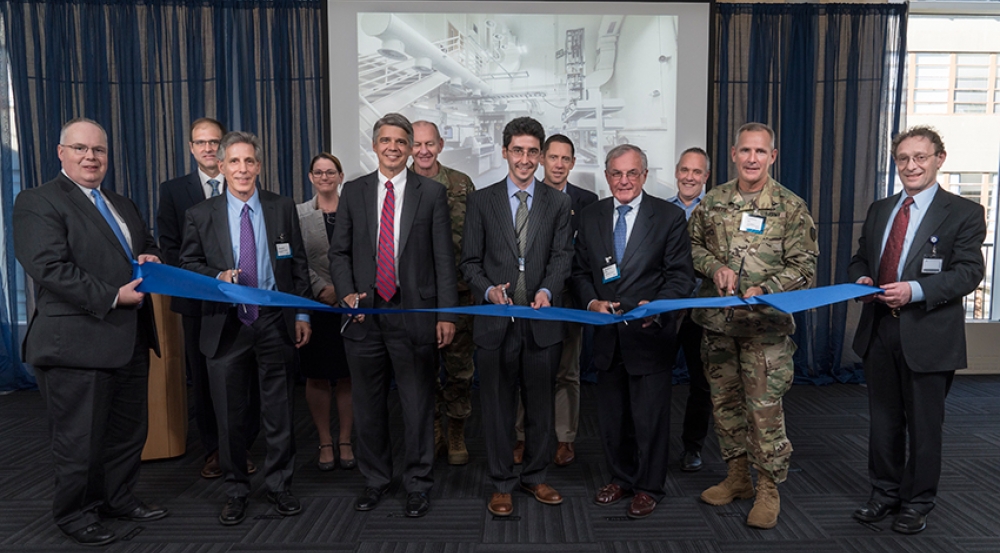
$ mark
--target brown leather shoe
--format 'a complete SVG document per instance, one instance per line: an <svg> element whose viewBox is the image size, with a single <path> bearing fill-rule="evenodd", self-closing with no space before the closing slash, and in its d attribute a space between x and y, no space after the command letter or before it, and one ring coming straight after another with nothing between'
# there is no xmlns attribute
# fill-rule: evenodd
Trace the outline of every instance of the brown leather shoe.
<svg viewBox="0 0 1000 553"><path fill-rule="evenodd" d="M517 440L515 444L513 451L513 461L516 466L522 464L525 446L525 442L521 440Z"/></svg>
<svg viewBox="0 0 1000 553"><path fill-rule="evenodd" d="M544 483L533 485L522 483L521 489L534 496L536 500L542 503L550 505L557 505L563 503L563 497L554 489L550 486Z"/></svg>
<svg viewBox="0 0 1000 553"><path fill-rule="evenodd" d="M617 503L629 493L619 485L612 483L604 486L598 490L594 501L599 505L605 506Z"/></svg>
<svg viewBox="0 0 1000 553"><path fill-rule="evenodd" d="M210 479L218 478L222 476L222 470L219 461L219 453L217 449L209 455L200 473L203 478Z"/></svg>
<svg viewBox="0 0 1000 553"><path fill-rule="evenodd" d="M635 519L648 517L652 513L655 508L657 503L652 497L647 494L642 492L637 492L633 498L626 514L630 518Z"/></svg>
<svg viewBox="0 0 1000 553"><path fill-rule="evenodd" d="M488 504L488 511L495 516L503 517L510 516L513 511L512 497L510 493L493 493Z"/></svg>
<svg viewBox="0 0 1000 553"><path fill-rule="evenodd" d="M574 444L571 442L559 442L557 451L554 458L554 464L561 467L569 466L575 459L575 455Z"/></svg>

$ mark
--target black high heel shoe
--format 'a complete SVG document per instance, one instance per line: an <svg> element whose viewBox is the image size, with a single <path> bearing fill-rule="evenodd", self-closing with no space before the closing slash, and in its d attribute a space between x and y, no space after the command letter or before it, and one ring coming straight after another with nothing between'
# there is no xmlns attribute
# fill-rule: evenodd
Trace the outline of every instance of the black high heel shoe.
<svg viewBox="0 0 1000 553"><path fill-rule="evenodd" d="M357 465L356 457L348 460L344 459L338 455L338 462L341 469L348 470L353 470ZM353 449L352 445L349 441L348 443L339 443L338 446L340 447L346 446L350 447L353 454Z"/></svg>
<svg viewBox="0 0 1000 553"><path fill-rule="evenodd" d="M324 462L317 460L317 468L321 471L325 472L334 470L337 465L337 460L336 455L333 461L328 462ZM321 454L323 449L328 448L333 449L334 444L331 443L327 444L321 444L318 448Z"/></svg>

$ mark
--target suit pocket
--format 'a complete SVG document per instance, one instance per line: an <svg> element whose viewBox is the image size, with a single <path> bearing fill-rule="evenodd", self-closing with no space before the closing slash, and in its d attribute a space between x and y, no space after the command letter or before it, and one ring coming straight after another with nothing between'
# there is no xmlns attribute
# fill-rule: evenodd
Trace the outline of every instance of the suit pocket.
<svg viewBox="0 0 1000 553"><path fill-rule="evenodd" d="M424 285L419 287L419 291L421 298L425 300L427 299L436 298L437 294L437 289L435 284L430 284L428 285Z"/></svg>
<svg viewBox="0 0 1000 553"><path fill-rule="evenodd" d="M76 316L88 315L81 308L71 304L63 302L54 302L39 306L38 314L51 317Z"/></svg>

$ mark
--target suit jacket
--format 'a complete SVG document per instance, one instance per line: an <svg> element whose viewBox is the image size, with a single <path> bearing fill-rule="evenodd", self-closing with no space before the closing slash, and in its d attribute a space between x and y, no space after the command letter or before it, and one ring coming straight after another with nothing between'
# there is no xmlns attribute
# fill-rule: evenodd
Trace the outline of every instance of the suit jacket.
<svg viewBox="0 0 1000 553"><path fill-rule="evenodd" d="M586 207L598 201L598 196L592 192L585 190L567 182L566 185L566 192L569 196L571 200L571 229L574 244L578 234L580 222L581 214ZM580 306L577 302L577 298L575 293L571 293L563 297L563 303L565 307L574 308L585 308L586 306ZM567 280L567 290L572 284L572 279Z"/></svg>
<svg viewBox="0 0 1000 553"><path fill-rule="evenodd" d="M690 297L694 283L694 274L691 257L691 246L684 211L664 200L644 194L619 267L620 278L604 283L603 270L615 256L613 236L613 197L602 200L582 211L577 239L572 282L581 305L584 309L593 300L620 302L622 311L634 309L642 299L650 301ZM672 314L663 314L648 329L637 323L595 326L594 347L594 365L599 370L610 370L616 343L620 343L622 357L628 374L640 375L673 369L677 325Z"/></svg>
<svg viewBox="0 0 1000 553"><path fill-rule="evenodd" d="M517 281L519 252L505 179L469 196L463 238L463 255L461 267L476 302L485 303L485 291L496 284L509 283L514 286ZM528 220L525 260L525 283L529 303L540 289L547 289L552 293L552 306L561 306L564 287L570 274L572 261L571 202L568 196L537 181ZM500 347L511 319L504 317L476 316L474 323L474 342L480 347L490 350ZM564 323L557 321L531 320L529 324L536 344L540 347L548 347L562 341L564 334Z"/></svg>
<svg viewBox="0 0 1000 553"><path fill-rule="evenodd" d="M457 279L449 213L445 187L406 168L407 173L400 224L397 257L397 272L403 309L447 308L457 306ZM374 307L377 262L379 218L378 211L378 171L346 183L343 188L337 214L337 219L328 254L332 279L339 296L344 297L354 293L367 293L359 307ZM425 345L436 343L436 321L457 322L456 314L414 313L403 314L412 343ZM343 338L359 341L365 338L373 322L372 316L362 322L349 324L343 333Z"/></svg>
<svg viewBox="0 0 1000 553"><path fill-rule="evenodd" d="M958 370L967 367L963 298L977 287L986 273L981 250L986 231L983 206L938 188L916 233L903 265L901 281L918 281L924 293L925 301L904 306L899 312L900 336L904 357L909 367L916 372L938 372ZM870 207L859 239L857 252L852 259L848 269L852 283L865 275L877 281L883 237L889 223L889 215L900 198L900 194L873 203ZM864 358L874 334L875 302L864 305L853 343L854 351ZM931 254L932 246L929 239L937 236L936 254L943 259L943 270L937 274L922 274L923 258Z"/></svg>
<svg viewBox="0 0 1000 553"><path fill-rule="evenodd" d="M15 255L35 283L36 308L22 345L22 357L32 365L101 369L110 369L126 365L133 356L138 331L143 331L156 355L160 355L151 301L144 301L140 307L111 308L120 287L132 280L132 259L126 255L114 233L95 205L69 178L61 174L41 187L22 191L18 196L13 211ZM107 200L124 220L131 236L133 255L160 253L135 203L107 188L102 188Z"/></svg>
<svg viewBox="0 0 1000 553"><path fill-rule="evenodd" d="M305 297L311 298L307 260L294 203L292 199L258 188L266 231L268 247L277 290ZM181 253L181 268L214 278L222 271L231 270L235 265L229 227L227 193L199 203L187 210ZM208 357L215 357L227 325L240 324L233 304L202 301L201 352ZM287 332L291 340L295 342L295 309L285 308L283 313ZM292 257L277 259L277 243L289 243Z"/></svg>
<svg viewBox="0 0 1000 553"><path fill-rule="evenodd" d="M157 215L158 238L164 264L180 267L180 256L186 209L206 200L199 175L197 171L165 182L160 185L160 196ZM189 316L201 316L201 301L177 297L172 297L170 306L172 311Z"/></svg>
<svg viewBox="0 0 1000 553"><path fill-rule="evenodd" d="M328 256L330 241L327 236L325 217L323 211L317 208L315 197L305 202L296 205L303 240L308 260L310 283L314 297L318 297L323 288L332 284L332 278L330 274Z"/></svg>

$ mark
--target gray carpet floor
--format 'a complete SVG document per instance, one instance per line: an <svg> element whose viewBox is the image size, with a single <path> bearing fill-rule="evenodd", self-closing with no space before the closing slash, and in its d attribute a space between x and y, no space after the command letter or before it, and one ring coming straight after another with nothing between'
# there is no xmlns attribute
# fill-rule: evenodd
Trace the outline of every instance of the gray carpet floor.
<svg viewBox="0 0 1000 553"><path fill-rule="evenodd" d="M625 518L625 506L600 507L591 502L595 492L608 478L598 437L595 387L584 384L576 464L549 470L549 482L567 498L561 506L544 506L521 492L514 493L515 516L505 519L493 518L484 508L490 489L477 409L466 429L472 460L467 466L450 467L442 459L436 463L431 512L422 520L403 517L405 494L396 483L376 510L364 514L352 510L353 500L364 484L358 471L319 472L316 468L316 437L299 386L296 409L297 469L293 491L303 500L303 514L287 518L276 515L264 498L262 475L256 474L248 519L237 527L222 527L216 520L225 497L222 480L204 480L198 475L204 456L192 431L186 456L144 463L137 496L170 509L170 517L153 523L109 522L122 538L105 550L157 553L201 553L233 551L428 553L557 552L646 553L828 552L985 553L1000 550L1000 376L958 376L948 400L941 492L925 533L905 537L890 531L891 518L878 524L855 523L849 514L867 498L867 401L863 385L794 386L785 399L786 422L794 448L790 477L780 488L782 509L778 527L763 532L744 525L752 499L717 508L699 502L700 491L724 478L725 468L711 434L705 451L706 469L696 473L681 473L676 467L687 386L673 387L671 451L675 460L666 483L666 497L651 517L637 522ZM59 532L51 520L52 474L44 410L38 392L19 392L0 397L0 551L32 552L82 550ZM394 453L399 461L402 424L394 412ZM258 462L264 458L261 439L252 451ZM400 409L393 394L392 409Z"/></svg>

